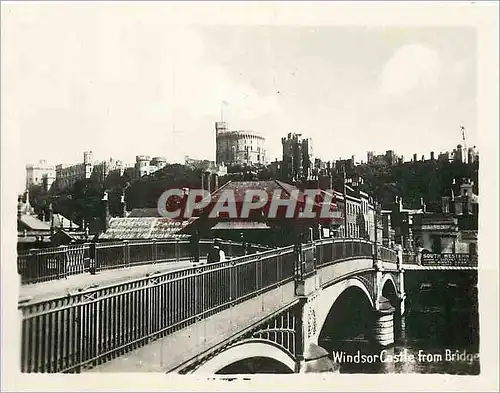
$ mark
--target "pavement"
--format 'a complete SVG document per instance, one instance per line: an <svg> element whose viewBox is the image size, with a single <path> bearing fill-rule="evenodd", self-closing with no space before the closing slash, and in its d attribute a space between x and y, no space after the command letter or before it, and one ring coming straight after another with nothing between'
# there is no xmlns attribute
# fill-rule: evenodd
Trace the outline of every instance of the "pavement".
<svg viewBox="0 0 500 393"><path fill-rule="evenodd" d="M56 298L90 289L124 282L129 280L142 278L152 274L181 270L199 265L205 264L207 260L201 259L200 263L195 263L188 261L169 262L147 265L143 265L125 268L102 271L94 275L87 273L69 276L65 279L56 280L31 284L21 285L19 299L20 302L31 301L29 302L47 300Z"/></svg>

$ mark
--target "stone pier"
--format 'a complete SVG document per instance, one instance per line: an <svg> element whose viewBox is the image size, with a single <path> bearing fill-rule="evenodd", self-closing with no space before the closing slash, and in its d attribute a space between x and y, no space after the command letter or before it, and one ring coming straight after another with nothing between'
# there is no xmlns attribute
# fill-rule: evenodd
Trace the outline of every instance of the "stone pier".
<svg viewBox="0 0 500 393"><path fill-rule="evenodd" d="M380 302L379 308L375 310L375 314L373 332L373 340L378 344L384 347L388 346L394 343L394 316L395 308L391 304L388 299L381 297Z"/></svg>

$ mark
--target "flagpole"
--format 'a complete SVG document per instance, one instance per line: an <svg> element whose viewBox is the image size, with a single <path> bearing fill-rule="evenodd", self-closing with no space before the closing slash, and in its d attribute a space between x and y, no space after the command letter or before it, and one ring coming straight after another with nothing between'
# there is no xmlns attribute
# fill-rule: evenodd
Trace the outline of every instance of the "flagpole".
<svg viewBox="0 0 500 393"><path fill-rule="evenodd" d="M223 101L221 101L221 122L225 121L224 120L223 115Z"/></svg>

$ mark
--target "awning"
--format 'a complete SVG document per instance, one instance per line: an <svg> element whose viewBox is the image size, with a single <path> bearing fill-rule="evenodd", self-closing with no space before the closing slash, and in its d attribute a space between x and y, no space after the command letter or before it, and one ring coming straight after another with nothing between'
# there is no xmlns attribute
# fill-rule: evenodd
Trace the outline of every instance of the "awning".
<svg viewBox="0 0 500 393"><path fill-rule="evenodd" d="M245 221L228 221L226 222L220 222L211 228L213 230L259 230L270 229L272 228L263 222Z"/></svg>

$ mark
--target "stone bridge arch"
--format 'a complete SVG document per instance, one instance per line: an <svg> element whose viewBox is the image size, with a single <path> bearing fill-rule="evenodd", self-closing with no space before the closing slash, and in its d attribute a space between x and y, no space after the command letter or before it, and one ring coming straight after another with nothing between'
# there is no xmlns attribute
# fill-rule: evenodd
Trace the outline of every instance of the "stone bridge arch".
<svg viewBox="0 0 500 393"><path fill-rule="evenodd" d="M323 289L309 299L305 306L304 314L306 330L306 337L308 342L318 345L318 339L330 312L341 295L351 288L356 288L363 294L366 301L375 310L374 289L370 278L354 276L334 284Z"/></svg>
<svg viewBox="0 0 500 393"><path fill-rule="evenodd" d="M257 358L271 360L275 362L276 366L281 369L281 373L294 373L296 368L296 359L292 354L281 346L269 340L263 339L247 339L238 342L206 361L190 373L197 374L216 374L224 370L229 366L236 365L238 362Z"/></svg>
<svg viewBox="0 0 500 393"><path fill-rule="evenodd" d="M383 295L384 291L385 293L384 288L386 291L389 285L389 290L392 290L397 296L399 292L399 286L396 280L392 274L388 273L387 273L383 275L379 285L377 285L377 298L378 300Z"/></svg>
<svg viewBox="0 0 500 393"><path fill-rule="evenodd" d="M404 294L404 284L401 283L401 278L391 272L387 272L381 275L377 287L377 293L376 298L378 302L385 299L389 300L390 304L396 309L398 315L402 315L404 312L404 305L403 303L405 295Z"/></svg>

